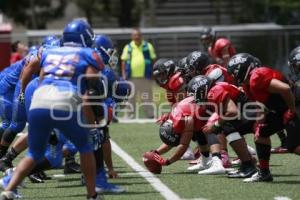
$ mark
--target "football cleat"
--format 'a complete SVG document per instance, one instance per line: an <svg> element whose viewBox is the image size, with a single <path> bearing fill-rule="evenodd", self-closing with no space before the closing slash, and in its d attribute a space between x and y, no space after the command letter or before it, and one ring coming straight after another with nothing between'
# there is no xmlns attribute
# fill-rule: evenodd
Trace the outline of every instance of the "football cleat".
<svg viewBox="0 0 300 200"><path fill-rule="evenodd" d="M225 167L224 169L223 164L221 160L216 156L213 156L211 162L210 167L204 170L198 172L198 174L203 175L210 175L225 174L226 172Z"/></svg>
<svg viewBox="0 0 300 200"><path fill-rule="evenodd" d="M99 171L96 177L96 189L95 187L96 192L101 194L102 193L115 193L117 194L125 192L125 189L121 187L107 182L107 180L106 173L104 169L103 169Z"/></svg>
<svg viewBox="0 0 300 200"><path fill-rule="evenodd" d="M2 192L1 192L0 196L0 200L11 200L16 199L16 197L14 193L10 191L4 191Z"/></svg>
<svg viewBox="0 0 300 200"><path fill-rule="evenodd" d="M244 179L243 182L272 182L273 180L272 173L271 175L270 171L266 172L259 171L257 172L252 176L249 178Z"/></svg>
<svg viewBox="0 0 300 200"><path fill-rule="evenodd" d="M255 166L254 165L248 166L244 166L242 165L239 169L228 172L228 178L246 178L250 177L257 172L257 170Z"/></svg>
<svg viewBox="0 0 300 200"><path fill-rule="evenodd" d="M211 160L211 158L210 157L206 157L202 155L199 160L198 163L187 168L188 171L194 171L198 170L196 171L203 170L209 168L209 163Z"/></svg>
<svg viewBox="0 0 300 200"><path fill-rule="evenodd" d="M38 173L35 173L28 176L28 177L32 184L33 183L44 183L43 178L42 180Z"/></svg>
<svg viewBox="0 0 300 200"><path fill-rule="evenodd" d="M1 160L0 158L0 171L5 172L7 169L12 168L13 168L13 165L11 161L9 160L4 156Z"/></svg>
<svg viewBox="0 0 300 200"><path fill-rule="evenodd" d="M17 188L12 191L6 191L2 192L0 198L1 196L0 200L3 199L13 199L22 198L22 197L18 192ZM8 173L1 179L0 180L0 187L4 189L7 187L13 175L13 170L8 171L7 169ZM11 198L12 197L14 198Z"/></svg>
<svg viewBox="0 0 300 200"><path fill-rule="evenodd" d="M189 147L181 158L181 160L194 160L195 159L193 149L192 151L191 147Z"/></svg>
<svg viewBox="0 0 300 200"><path fill-rule="evenodd" d="M72 174L81 173L81 169L79 164L77 163L76 162L73 156L72 158L68 158L68 160L66 157L64 168L64 174Z"/></svg>
<svg viewBox="0 0 300 200"><path fill-rule="evenodd" d="M125 189L117 185L116 185L106 182L107 183L96 184L96 189L95 187L96 192L101 194L104 193L116 193L114 194L124 193L125 191Z"/></svg>
<svg viewBox="0 0 300 200"><path fill-rule="evenodd" d="M276 154L278 154L289 153L288 149L282 146L278 146L280 147L273 148L271 149L271 153Z"/></svg>

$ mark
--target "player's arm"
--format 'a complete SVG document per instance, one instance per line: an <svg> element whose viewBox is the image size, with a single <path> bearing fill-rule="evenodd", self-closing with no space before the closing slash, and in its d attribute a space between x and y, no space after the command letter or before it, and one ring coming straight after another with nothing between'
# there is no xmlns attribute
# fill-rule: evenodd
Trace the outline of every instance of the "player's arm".
<svg viewBox="0 0 300 200"><path fill-rule="evenodd" d="M24 93L26 87L29 82L31 81L33 73L34 74L39 74L40 70L40 61L38 57L35 57L25 66L21 74L20 81L21 79L21 93Z"/></svg>
<svg viewBox="0 0 300 200"><path fill-rule="evenodd" d="M295 103L295 99L292 91L289 85L281 81L276 79L272 79L268 88L268 90L271 94L272 93L280 94L282 98L283 98L287 105L291 112L296 112Z"/></svg>
<svg viewBox="0 0 300 200"><path fill-rule="evenodd" d="M236 105L232 99L229 98L228 97L223 105L221 110L219 110L219 116L218 120L214 123L208 123L203 127L202 131L206 134L215 133L219 132L226 121L234 119L238 114L238 109Z"/></svg>
<svg viewBox="0 0 300 200"><path fill-rule="evenodd" d="M160 155L167 153L168 151L172 149L172 148L173 147L168 145L164 143L162 144L155 150L153 151L156 153Z"/></svg>
<svg viewBox="0 0 300 200"><path fill-rule="evenodd" d="M92 67L88 67L86 71L87 90L84 96L83 101L85 103L87 103L91 101L90 96L97 96L101 95L101 88L98 87L101 85L100 80L98 76L99 72L96 68ZM97 117L95 113L95 110L90 105L84 104L83 109L84 114L89 125L90 124L95 124Z"/></svg>
<svg viewBox="0 0 300 200"><path fill-rule="evenodd" d="M192 141L193 134L194 120L191 118L193 117L186 117L185 122L185 128L180 139L180 143L176 148L174 153L167 159L169 163L168 164L174 163L175 162L179 160L186 151L188 149L191 139Z"/></svg>

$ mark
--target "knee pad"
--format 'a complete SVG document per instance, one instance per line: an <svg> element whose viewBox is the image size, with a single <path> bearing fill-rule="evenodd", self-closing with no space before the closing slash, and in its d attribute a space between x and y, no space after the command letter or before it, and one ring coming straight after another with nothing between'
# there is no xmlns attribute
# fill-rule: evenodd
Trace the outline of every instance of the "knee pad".
<svg viewBox="0 0 300 200"><path fill-rule="evenodd" d="M229 144L230 143L231 143L238 140L242 139L242 138L239 132L233 132L229 134L226 136L226 138Z"/></svg>
<svg viewBox="0 0 300 200"><path fill-rule="evenodd" d="M97 170L100 169L104 168L103 151L102 147L101 146L98 150L94 151L94 153L96 164L96 168Z"/></svg>
<svg viewBox="0 0 300 200"><path fill-rule="evenodd" d="M201 132L194 132L193 135L193 141L196 141L200 146L207 145L208 143L206 136Z"/></svg>
<svg viewBox="0 0 300 200"><path fill-rule="evenodd" d="M17 134L18 133L13 131L9 128L5 130L2 137L3 140L8 143L11 144L15 138Z"/></svg>
<svg viewBox="0 0 300 200"><path fill-rule="evenodd" d="M207 134L207 138L206 136L207 140L209 146L216 144L220 144L219 139L218 141L217 135L213 134Z"/></svg>

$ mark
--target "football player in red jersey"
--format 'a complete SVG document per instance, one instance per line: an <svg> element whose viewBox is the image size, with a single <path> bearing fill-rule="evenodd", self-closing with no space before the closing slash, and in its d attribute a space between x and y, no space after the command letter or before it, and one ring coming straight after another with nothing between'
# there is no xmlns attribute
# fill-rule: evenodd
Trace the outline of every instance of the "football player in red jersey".
<svg viewBox="0 0 300 200"><path fill-rule="evenodd" d="M168 100L174 105L174 104L179 102L186 97L186 86L187 76L184 76L183 72L187 70L180 70L174 73L175 64L172 60L168 59L160 59L154 64L153 71L153 76L157 83L167 91ZM187 169L192 171L206 169L201 173L206 174L213 174L216 170L220 169L215 167L210 169L208 163L209 159L209 153L210 149L216 154L221 151L218 142L211 138L206 138L203 134L199 134L195 133L193 140L197 142L201 148L201 152L202 156L201 161L197 166L193 166ZM158 153L163 153L169 150L172 146L167 143L163 143L157 150ZM158 122L164 126L168 125L163 125L166 120L170 118L169 114L165 114L159 118Z"/></svg>
<svg viewBox="0 0 300 200"><path fill-rule="evenodd" d="M201 130L207 122L207 118L209 117L206 112L206 108L203 106L199 106L196 104L193 95L184 99L177 104L173 105L172 110L167 121L162 124L159 131L161 140L163 141L164 145L168 146L168 148L164 148L161 146L155 150L155 160L163 166L171 164L179 160L184 153L188 147L192 139L195 139L198 143L201 138L203 134ZM210 145L212 156L212 160L211 165L208 169L204 170L198 172L198 174L225 174L225 169L222 164L219 146L217 138L212 134L208 138ZM165 153L176 146L176 149L171 155L168 159L164 159L161 155Z"/></svg>
<svg viewBox="0 0 300 200"><path fill-rule="evenodd" d="M228 72L233 75L237 83L244 85L244 90L251 101L258 102L263 109L263 112L257 113L257 118L254 131L255 133L255 142L259 163L259 172L255 174L250 178L243 180L246 182L269 182L274 180L270 172L269 165L271 145L270 136L279 131L286 129L287 133L287 146L289 151L300 155L300 135L297 133L300 128L300 122L298 116L296 115L295 102L294 96L290 87L281 73L268 67L261 67L257 68L252 55L245 53L234 55L230 60L228 66Z"/></svg>
<svg viewBox="0 0 300 200"><path fill-rule="evenodd" d="M207 50L209 54L216 63L226 67L229 60L235 53L236 55L236 51L230 40L226 38L216 38L214 31L210 28L205 28L201 36L201 41L203 45Z"/></svg>
<svg viewBox="0 0 300 200"><path fill-rule="evenodd" d="M218 133L222 132L233 149L242 161L242 163L239 169L235 171L229 173L228 177L233 178L243 178L250 177L257 172L255 165L253 164L251 156L247 149L247 145L244 138L240 135L248 133L251 129L255 121L249 121L240 117L239 113L242 106L247 103L247 99L244 93L235 86L225 82L221 82L214 84L214 80L211 79L205 76L200 75L190 80L188 88L193 88L189 92L194 94L196 103L205 105L213 112L217 112L219 116L218 120L215 121L215 123L206 124L202 129L203 133L207 134Z"/></svg>
<svg viewBox="0 0 300 200"><path fill-rule="evenodd" d="M194 72L195 70L195 73L189 73L193 75L195 74L198 75L204 75L208 76L214 80L215 82L224 81L231 83L235 82L234 81L233 77L227 73L227 69L217 64L210 64L209 66L209 59L207 54L199 51L195 51L188 55L187 59L187 63L190 69L190 71ZM231 163L229 157L227 149L227 142L225 137L224 134L218 134L218 138L221 144L221 149L222 149L221 153L223 165L225 168L231 167Z"/></svg>

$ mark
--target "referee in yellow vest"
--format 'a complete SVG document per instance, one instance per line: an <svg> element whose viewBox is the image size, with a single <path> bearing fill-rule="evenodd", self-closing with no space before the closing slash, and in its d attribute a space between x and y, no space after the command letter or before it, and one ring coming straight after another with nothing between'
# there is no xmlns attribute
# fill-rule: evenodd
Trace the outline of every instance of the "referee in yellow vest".
<svg viewBox="0 0 300 200"><path fill-rule="evenodd" d="M152 92L152 82L151 78L152 74L152 66L155 61L156 57L155 51L151 43L143 41L141 32L138 28L134 28L132 32L131 37L132 41L126 45L123 49L122 55L121 56L122 64L121 68L122 76L125 80L129 80L134 84L135 88L135 94L129 101L134 108L135 116L137 116L137 112L140 112L135 108L143 108L145 112L147 118L154 118L154 110L152 106L151 107L153 97ZM145 104L142 106L136 105L136 99L138 95L141 102Z"/></svg>

